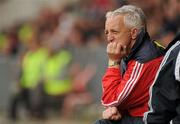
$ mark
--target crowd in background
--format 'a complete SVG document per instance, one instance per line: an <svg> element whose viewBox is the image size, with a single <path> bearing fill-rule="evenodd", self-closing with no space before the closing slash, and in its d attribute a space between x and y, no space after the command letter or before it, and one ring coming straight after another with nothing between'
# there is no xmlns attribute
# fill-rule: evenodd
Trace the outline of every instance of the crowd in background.
<svg viewBox="0 0 180 124"><path fill-rule="evenodd" d="M100 102L101 92L101 79L106 67L106 39L104 39L104 27L105 15L107 11L112 10L126 4L133 4L142 8L147 16L147 29L152 39L156 39L160 44L166 47L178 31L180 26L180 2L176 0L102 0L81 0L67 5L61 8L55 10L52 8L46 8L42 9L34 20L23 20L15 25L6 29L0 31L0 52L1 56L5 56L16 60L16 66L18 74L16 81L17 92L13 92L12 97L9 103L9 114L12 119L17 119L18 105L21 101L24 101L26 107L31 115L41 118L45 118L47 115L46 111L50 106L60 111L60 109L64 116L69 116L80 106L85 108L88 105Z"/></svg>

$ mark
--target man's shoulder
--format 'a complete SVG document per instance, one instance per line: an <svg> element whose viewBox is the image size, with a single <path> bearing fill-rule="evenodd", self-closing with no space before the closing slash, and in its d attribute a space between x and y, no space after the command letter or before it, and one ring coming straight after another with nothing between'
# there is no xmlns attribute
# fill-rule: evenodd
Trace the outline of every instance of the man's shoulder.
<svg viewBox="0 0 180 124"><path fill-rule="evenodd" d="M179 53L180 49L180 40L178 41L177 41L173 50L171 51L176 55Z"/></svg>
<svg viewBox="0 0 180 124"><path fill-rule="evenodd" d="M165 55L165 57L174 58L176 58L178 56L180 49L180 40L178 41L169 48Z"/></svg>
<svg viewBox="0 0 180 124"><path fill-rule="evenodd" d="M180 82L180 40L178 41L172 46L170 48L167 52L167 56L169 52L169 54L170 54L168 59L173 61L174 63L174 71L175 79Z"/></svg>
<svg viewBox="0 0 180 124"><path fill-rule="evenodd" d="M153 41L149 41L147 42L146 40L146 42L136 54L134 58L135 60L141 63L147 63L154 60L155 59L156 59L164 55L164 48L163 48L159 46Z"/></svg>

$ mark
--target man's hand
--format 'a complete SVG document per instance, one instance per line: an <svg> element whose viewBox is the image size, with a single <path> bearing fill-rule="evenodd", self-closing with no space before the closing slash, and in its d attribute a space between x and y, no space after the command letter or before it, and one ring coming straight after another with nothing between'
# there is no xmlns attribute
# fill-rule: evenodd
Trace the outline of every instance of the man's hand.
<svg viewBox="0 0 180 124"><path fill-rule="evenodd" d="M122 57L126 56L128 53L126 46L122 46L120 43L116 42L110 42L107 46L107 51L109 59L113 61L120 61Z"/></svg>
<svg viewBox="0 0 180 124"><path fill-rule="evenodd" d="M120 120L121 118L121 114L120 113L116 107L109 107L105 110L104 110L102 115L103 117L103 119L116 120Z"/></svg>

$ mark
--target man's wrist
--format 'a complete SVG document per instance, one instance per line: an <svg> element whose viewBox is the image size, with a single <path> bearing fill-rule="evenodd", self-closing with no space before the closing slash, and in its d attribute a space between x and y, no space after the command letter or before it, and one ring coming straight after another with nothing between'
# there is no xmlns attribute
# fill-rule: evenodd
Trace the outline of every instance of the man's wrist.
<svg viewBox="0 0 180 124"><path fill-rule="evenodd" d="M114 61L116 60L109 60L108 67L112 67L119 68L120 64L120 60Z"/></svg>

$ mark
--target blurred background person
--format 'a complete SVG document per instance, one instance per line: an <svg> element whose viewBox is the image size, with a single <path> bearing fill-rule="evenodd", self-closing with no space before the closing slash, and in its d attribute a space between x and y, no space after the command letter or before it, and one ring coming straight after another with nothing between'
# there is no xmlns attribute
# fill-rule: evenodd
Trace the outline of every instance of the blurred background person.
<svg viewBox="0 0 180 124"><path fill-rule="evenodd" d="M71 78L69 73L69 69L72 58L72 57L71 53L63 48L57 49L60 47L58 46L53 44L49 44L47 45L48 51L48 56L43 69L43 74L42 85L41 97L39 101L39 105L38 107L40 112L39 117L45 118L47 115L49 108L53 109L55 111L60 112L63 103L65 98L71 91L72 87L72 83Z"/></svg>
<svg viewBox="0 0 180 124"><path fill-rule="evenodd" d="M39 84L42 79L42 72L43 66L46 60L47 56L46 50L41 46L41 44L40 40L36 34L34 34L28 42L28 47L27 52L25 52L23 57L22 58L21 67L21 71L18 82L17 86L19 90L19 92L15 94L11 100L10 111L10 116L12 119L16 119L18 114L18 108L20 104L19 104L20 102L24 103L29 113L33 116L33 114L35 114L35 104L34 97L37 95L33 93Z"/></svg>

